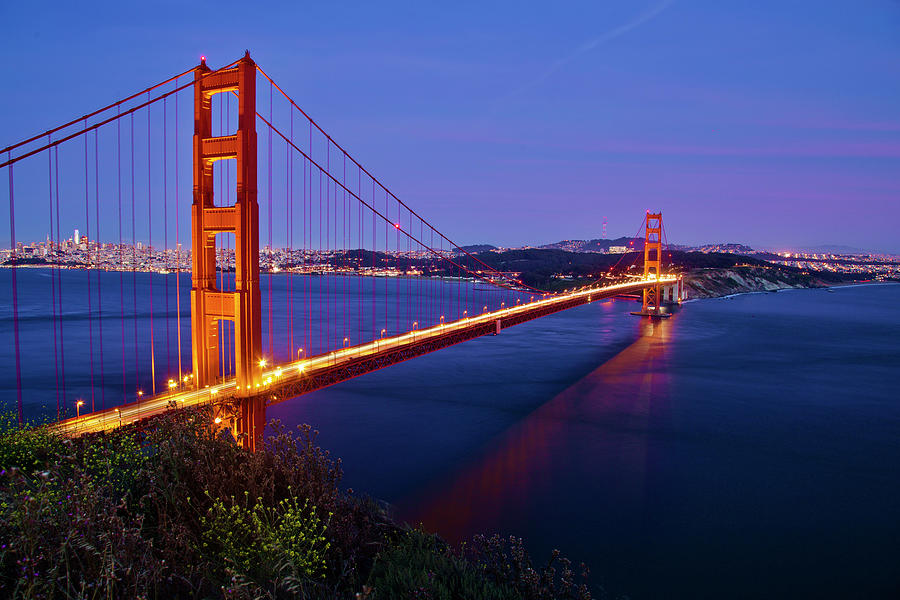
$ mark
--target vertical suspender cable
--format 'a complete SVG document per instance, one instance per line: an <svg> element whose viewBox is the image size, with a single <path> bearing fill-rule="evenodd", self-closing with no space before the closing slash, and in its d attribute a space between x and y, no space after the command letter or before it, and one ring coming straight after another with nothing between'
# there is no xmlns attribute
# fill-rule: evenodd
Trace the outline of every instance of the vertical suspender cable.
<svg viewBox="0 0 900 600"><path fill-rule="evenodd" d="M18 423L20 427L24 424L23 415L21 371L20 345L18 315L17 259L17 249L15 231L14 175L13 170L14 165L10 164L8 168L9 201L10 245L12 253L11 270L12 290L13 326L14 336L15 358L16 388L16 399ZM10 150L8 159L12 159Z"/></svg>
<svg viewBox="0 0 900 600"><path fill-rule="evenodd" d="M304 266L303 273L305 300L305 306L301 307L304 324L304 350L302 355L306 357L310 355L312 340L311 317L311 299L313 291L312 272L313 268L312 237L312 171L308 169L308 161L302 156L303 178L303 260Z"/></svg>
<svg viewBox="0 0 900 600"><path fill-rule="evenodd" d="M356 262L358 266L357 273L357 289L358 311L357 330L361 343L364 335L363 304L363 296L364 292L362 275L363 261L364 235L363 217L362 204L358 202L358 247L359 251ZM357 195L362 198L361 183L361 172L357 167Z"/></svg>
<svg viewBox="0 0 900 600"><path fill-rule="evenodd" d="M335 303L336 293L332 286L335 282L331 279L334 273L331 267L332 255L332 213L331 209L332 193L332 183L330 178L325 178L325 225L326 229L325 250L327 258L327 270L328 292L327 296L328 304L328 328L326 334L326 350L331 349L333 345L335 326ZM330 158L331 146L330 142L326 138L325 142L328 159L325 161L329 165L325 173L330 175Z"/></svg>
<svg viewBox="0 0 900 600"><path fill-rule="evenodd" d="M51 306L52 316L51 321L53 334L55 378L56 388L57 420L61 418L59 362L57 327L56 286L57 252L54 248L54 185L53 152L48 152L48 178L49 200L49 224L48 255L51 259ZM48 133L48 144L52 138Z"/></svg>
<svg viewBox="0 0 900 600"><path fill-rule="evenodd" d="M390 230L389 217L388 196L385 192L385 215L388 219L385 223L385 255L390 257L389 250ZM385 279L384 297L385 317L385 329L390 323L390 319L388 311L389 304L388 295L388 280Z"/></svg>
<svg viewBox="0 0 900 600"><path fill-rule="evenodd" d="M318 192L319 200L318 221L319 219L318 234L318 263L318 267L321 277L319 288L320 303L319 334L319 352L325 352L326 348L326 335L328 319L328 291L327 270L322 262L324 254L326 234L327 232L325 218L326 214L324 200L325 202L322 170L319 170Z"/></svg>
<svg viewBox="0 0 900 600"><path fill-rule="evenodd" d="M167 149L167 128L168 124L167 113L167 99L163 97L163 123L162 130L163 138L162 142L163 150L163 181L164 233L164 252L165 274L164 278L165 316L164 320L166 333L166 375L170 376L172 372L171 365L171 333L170 310L169 287L169 277L170 269L168 239L168 172Z"/></svg>
<svg viewBox="0 0 900 600"><path fill-rule="evenodd" d="M272 287L273 283L272 278L272 223L272 212L273 208L272 204L273 184L272 173L273 145L272 130L269 126L268 137L268 243L267 249L268 283L268 317L269 351L270 359L274 360L274 346L273 327L272 304ZM273 88L270 82L269 91L270 100L269 105L269 122L272 123L273 103Z"/></svg>
<svg viewBox="0 0 900 600"><path fill-rule="evenodd" d="M372 331L373 339L377 339L380 337L377 322L376 299L376 291L377 279L375 275L377 268L377 221L373 214L372 216L372 283L371 300L372 308L371 312L372 316ZM373 179L372 186L372 204L374 207L376 200L376 187Z"/></svg>
<svg viewBox="0 0 900 600"><path fill-rule="evenodd" d="M65 353L62 303L62 277L61 268L56 268L57 278L57 306L58 312L59 334L60 364L62 409L65 410L66 387L65 374ZM54 146L54 167L55 179L54 183L56 200L56 229L58 242L60 241L59 194L59 175L58 146Z"/></svg>
<svg viewBox="0 0 900 600"><path fill-rule="evenodd" d="M105 408L105 378L103 344L103 324L101 287L101 272L98 266L96 275L97 281L97 309L99 341L100 379L101 409ZM98 130L94 129L94 141L95 151L94 155L95 179L95 221L96 225L95 230L96 242L98 251L102 246L101 241L99 211L99 189L100 185L99 172L99 143Z"/></svg>
<svg viewBox="0 0 900 600"><path fill-rule="evenodd" d="M89 192L88 159L88 136L84 135L84 185L85 217L85 229L86 239L88 268L86 269L87 283L87 296L88 316L89 334L88 338L89 344L89 360L91 391L91 412L95 410L93 347L92 297L91 282L91 276L92 266L90 263L90 239ZM85 119L83 127L87 128L87 122Z"/></svg>
<svg viewBox="0 0 900 600"><path fill-rule="evenodd" d="M120 308L121 348L122 378L123 392L122 403L127 402L127 387L125 353L125 329L124 306L124 268L123 245L122 214L122 189L121 166L121 122L118 118L116 121L116 129L117 175L118 230L118 253L120 293ZM117 114L121 111L117 106Z"/></svg>
<svg viewBox="0 0 900 600"><path fill-rule="evenodd" d="M397 219L394 223L394 250L393 261L395 271L399 274L403 265L402 259L400 255L400 205L398 202L397 207ZM401 323L400 318L400 287L403 281L395 279L394 290L394 325L398 334L405 330L405 328L411 325L408 323Z"/></svg>
<svg viewBox="0 0 900 600"><path fill-rule="evenodd" d="M294 312L292 276L294 268L293 251L293 158L290 146L286 144L286 173L287 177L286 190L286 233L288 248L288 302L289 336L288 343L289 349L288 360L294 360L294 322L293 318ZM290 133L291 143L293 143L293 111L290 109Z"/></svg>
<svg viewBox="0 0 900 600"><path fill-rule="evenodd" d="M346 272L342 269L345 266L347 245L346 240L347 221L346 200L347 197L345 189L340 191L336 189L335 201L336 205L336 227L340 223L341 233L341 259L337 262L341 267L339 273L341 294L340 298L343 305L340 309L341 314L339 318L342 320L342 326L339 332L341 339L341 349L345 344L342 339L349 338L349 326L347 304L347 283ZM344 159L343 163L342 184L345 188L346 180L346 163ZM337 211L338 200L340 200L340 208L341 220L337 219L338 209Z"/></svg>
<svg viewBox="0 0 900 600"><path fill-rule="evenodd" d="M147 110L147 170L148 196L148 240L147 253L150 271L148 276L149 288L150 330L151 377L151 391L154 396L156 392L155 383L155 350L153 298L154 268L153 250L152 229L152 204L151 181L151 110L148 105ZM150 94L148 91L148 102L150 98Z"/></svg>
<svg viewBox="0 0 900 600"><path fill-rule="evenodd" d="M137 283L136 222L135 179L134 138L134 113L130 113L130 126L131 158L130 163L131 179L131 203L132 237L132 293L134 341L135 377L137 392L140 392L140 379L139 356L138 340ZM138 395L138 402L142 398L140 393Z"/></svg>
<svg viewBox="0 0 900 600"><path fill-rule="evenodd" d="M175 234L176 256L176 325L178 373L179 383L183 380L182 359L181 324L181 292L180 283L181 261L181 253L179 221L179 162L178 139L179 122L178 115L178 94L175 94L174 105L175 103L174 114L175 123L174 132L174 158L175 166L174 170L175 190ZM176 77L174 86L177 90L178 84L178 78Z"/></svg>

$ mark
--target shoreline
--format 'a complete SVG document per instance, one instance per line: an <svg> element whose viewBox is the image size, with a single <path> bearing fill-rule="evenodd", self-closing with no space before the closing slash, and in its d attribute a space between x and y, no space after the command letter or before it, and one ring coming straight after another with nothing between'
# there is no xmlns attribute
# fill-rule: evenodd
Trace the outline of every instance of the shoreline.
<svg viewBox="0 0 900 600"><path fill-rule="evenodd" d="M900 281L870 281L868 282L858 282L817 287L787 287L770 290L750 290L717 296L697 297L685 299L682 303L683 304L706 300L719 300L728 299L740 296L759 294L781 293L791 291L820 290L829 290L876 286L900 285Z"/></svg>

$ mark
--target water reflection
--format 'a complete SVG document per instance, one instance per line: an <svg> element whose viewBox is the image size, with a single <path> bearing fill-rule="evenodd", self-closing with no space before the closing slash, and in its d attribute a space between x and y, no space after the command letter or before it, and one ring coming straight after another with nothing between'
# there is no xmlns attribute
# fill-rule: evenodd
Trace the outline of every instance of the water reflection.
<svg viewBox="0 0 900 600"><path fill-rule="evenodd" d="M674 322L641 320L638 338L618 354L563 391L491 442L478 458L450 478L442 478L421 494L398 507L399 515L410 523L421 523L452 541L464 539L474 533L540 518L540 509L530 502L556 484L564 486L555 494L603 495L595 498L582 498L580 503L594 501L618 511L642 500L648 454L645 432L648 420L665 411L669 385L666 364L669 342ZM599 487L588 482L601 480L606 483ZM628 438L628 444L622 444L622 434Z"/></svg>

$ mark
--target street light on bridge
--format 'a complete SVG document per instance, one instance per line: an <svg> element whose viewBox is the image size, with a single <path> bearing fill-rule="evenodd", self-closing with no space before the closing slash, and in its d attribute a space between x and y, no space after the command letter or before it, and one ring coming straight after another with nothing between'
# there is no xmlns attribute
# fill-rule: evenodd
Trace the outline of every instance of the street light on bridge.
<svg viewBox="0 0 900 600"><path fill-rule="evenodd" d="M76 401L76 416L80 418L80 407L84 405L84 401L80 399Z"/></svg>

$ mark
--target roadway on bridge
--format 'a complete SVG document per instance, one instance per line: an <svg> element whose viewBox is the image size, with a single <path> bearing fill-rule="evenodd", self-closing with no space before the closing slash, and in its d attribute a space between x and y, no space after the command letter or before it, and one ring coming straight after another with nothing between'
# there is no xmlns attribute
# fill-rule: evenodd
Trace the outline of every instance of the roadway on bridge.
<svg viewBox="0 0 900 600"><path fill-rule="evenodd" d="M234 378L200 389L179 389L143 399L139 401L61 421L55 426L68 436L108 430L177 409L198 406L222 401L234 396L273 394L299 380L315 377L318 372L333 369L349 362L397 351L407 346L421 345L423 341L473 329L479 329L498 321L513 319L518 323L546 315L555 308L559 310L625 293L638 291L656 282L656 278L639 278L629 282L600 287L582 289L438 325L422 330L414 330L401 335L381 339L288 363L271 366L263 371L261 383L251 390L239 391ZM660 276L659 285L670 285L678 280L676 276ZM287 399L275 397L270 403Z"/></svg>

